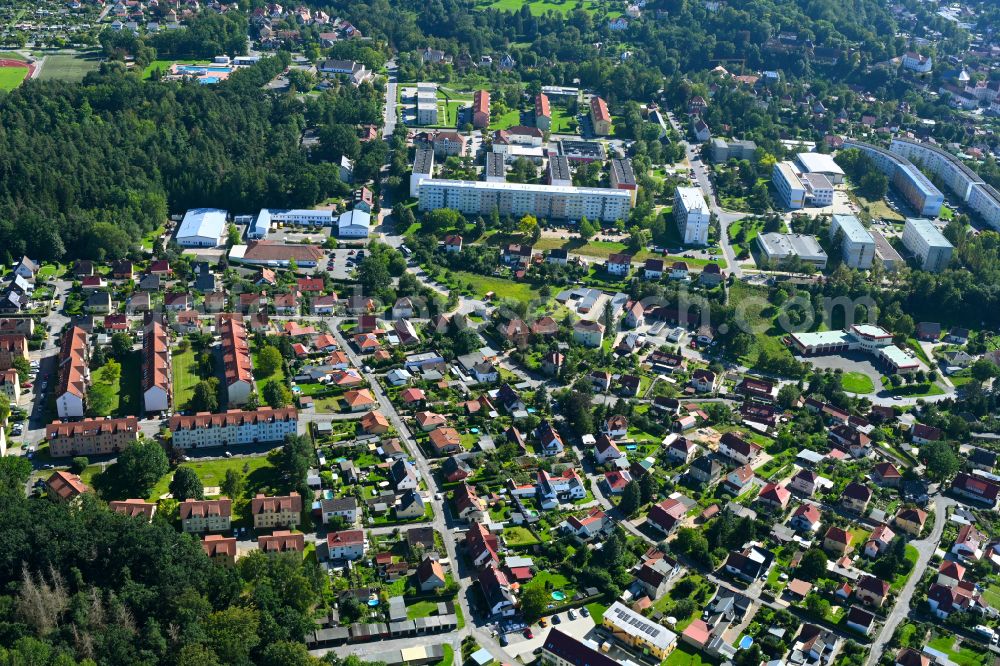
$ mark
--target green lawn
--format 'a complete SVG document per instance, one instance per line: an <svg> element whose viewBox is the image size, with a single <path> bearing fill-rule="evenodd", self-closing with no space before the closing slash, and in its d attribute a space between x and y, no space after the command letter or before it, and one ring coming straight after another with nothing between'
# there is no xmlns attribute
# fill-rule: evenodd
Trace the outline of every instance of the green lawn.
<svg viewBox="0 0 1000 666"><path fill-rule="evenodd" d="M511 127L516 126L521 124L521 114L520 109L514 108L501 115L491 114L489 128L489 130L509 129Z"/></svg>
<svg viewBox="0 0 1000 666"><path fill-rule="evenodd" d="M900 591L914 571L914 567L920 554L914 546L907 544L905 550L905 559L910 563L911 567L910 571L904 574L900 574L895 576L891 584L891 591L897 593Z"/></svg>
<svg viewBox="0 0 1000 666"><path fill-rule="evenodd" d="M428 617L436 613L437 609L437 603L430 601L418 601L412 604L406 606L408 620Z"/></svg>
<svg viewBox="0 0 1000 666"><path fill-rule="evenodd" d="M987 602L991 606L995 608L1000 607L1000 585L993 584L983 590L982 595L983 600Z"/></svg>
<svg viewBox="0 0 1000 666"><path fill-rule="evenodd" d="M26 57L19 53L6 51L4 52L0 52L0 59L12 60L16 60L26 62Z"/></svg>
<svg viewBox="0 0 1000 666"><path fill-rule="evenodd" d="M700 666L718 663L697 651L692 647L685 643L678 642L676 649L662 662L661 666Z"/></svg>
<svg viewBox="0 0 1000 666"><path fill-rule="evenodd" d="M538 539L526 528L520 526L505 528L503 536L508 545L512 547L534 545L539 543Z"/></svg>
<svg viewBox="0 0 1000 666"><path fill-rule="evenodd" d="M904 384L897 388L891 388L886 391L890 396L897 396L915 398L934 396L944 394L944 390L935 383L918 384L908 385Z"/></svg>
<svg viewBox="0 0 1000 666"><path fill-rule="evenodd" d="M42 80L62 80L72 82L79 82L90 72L97 69L99 61L95 51L93 54L83 54L79 55L67 54L59 54L47 55L38 78Z"/></svg>
<svg viewBox="0 0 1000 666"><path fill-rule="evenodd" d="M462 290L471 287L472 292L478 297L482 297L489 292L494 292L498 298L509 298L517 300L526 301L538 298L538 290L528 283L521 283L501 278L489 277L461 271L453 271L451 274L453 286L456 282L461 284Z"/></svg>
<svg viewBox="0 0 1000 666"><path fill-rule="evenodd" d="M434 665L436 666L452 666L454 659L454 649L452 645L445 642L442 647L443 653L443 658Z"/></svg>
<svg viewBox="0 0 1000 666"><path fill-rule="evenodd" d="M13 89L20 85L27 75L29 68L20 66L8 67L0 67L0 90L8 91Z"/></svg>
<svg viewBox="0 0 1000 666"><path fill-rule="evenodd" d="M246 492L249 497L253 496L257 490L266 487L277 488L281 482L279 473L265 454L257 456L233 458L183 463L182 466L191 468L197 473L204 486L219 486L224 479L227 470L232 469L244 474L246 479ZM149 496L149 500L155 500L169 492L169 484L173 474L168 472L154 487Z"/></svg>
<svg viewBox="0 0 1000 666"><path fill-rule="evenodd" d="M596 625L601 625L603 622L603 616L608 607L602 604L594 602L586 605L586 607L590 613L592 618Z"/></svg>
<svg viewBox="0 0 1000 666"><path fill-rule="evenodd" d="M551 113L551 122L550 133L572 133L576 131L577 127L575 117L568 113L565 107L553 106L550 107Z"/></svg>
<svg viewBox="0 0 1000 666"><path fill-rule="evenodd" d="M285 382L285 377L284 369L280 364L272 374L266 376L257 372L258 362L259 350L255 350L252 355L255 379L259 382L272 380L276 380L280 382Z"/></svg>
<svg viewBox="0 0 1000 666"><path fill-rule="evenodd" d="M574 0L533 0L527 3L522 0L495 0L482 3L480 6L502 11L517 12L524 4L528 4L531 12L534 16L542 15L550 11L558 12L565 15L577 8L578 4L589 13L595 13L599 5L591 0L584 0L579 3ZM621 14L621 12L609 12L609 17L613 18Z"/></svg>
<svg viewBox="0 0 1000 666"><path fill-rule="evenodd" d="M941 635L932 640L928 645L947 654L952 661L960 666L984 666L987 662L987 655L986 651L981 651L962 646L959 650L955 650L955 638L951 635Z"/></svg>
<svg viewBox="0 0 1000 666"><path fill-rule="evenodd" d="M194 387L202 380L198 374L194 351L189 347L184 353L174 353L172 360L174 403L177 409L184 409L193 395Z"/></svg>
<svg viewBox="0 0 1000 666"><path fill-rule="evenodd" d="M874 384L870 378L866 374L859 372L845 372L842 376L842 385L844 390L848 392L860 394L867 394L873 392L875 388Z"/></svg>
<svg viewBox="0 0 1000 666"><path fill-rule="evenodd" d="M148 250L152 250L156 238L162 236L165 232L165 227L162 225L145 236L144 237L141 243L142 247Z"/></svg>
<svg viewBox="0 0 1000 666"><path fill-rule="evenodd" d="M129 354L121 363L121 379L112 386L112 400L111 415L116 417L131 416L137 416L140 412L142 397L141 381L142 375L142 365L141 352L136 351ZM93 376L98 378L102 368L94 371Z"/></svg>

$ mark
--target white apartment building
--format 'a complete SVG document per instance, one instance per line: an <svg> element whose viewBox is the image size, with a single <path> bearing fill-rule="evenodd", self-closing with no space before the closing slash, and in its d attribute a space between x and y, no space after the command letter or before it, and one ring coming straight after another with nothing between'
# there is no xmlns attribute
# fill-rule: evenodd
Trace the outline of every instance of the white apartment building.
<svg viewBox="0 0 1000 666"><path fill-rule="evenodd" d="M780 197L784 207L794 210L800 209L805 205L806 189L796 172L791 162L786 161L776 163L773 169L772 178L775 187Z"/></svg>
<svg viewBox="0 0 1000 666"><path fill-rule="evenodd" d="M434 125L438 124L438 113L437 84L423 82L417 84L416 101L416 113L417 125Z"/></svg>
<svg viewBox="0 0 1000 666"><path fill-rule="evenodd" d="M424 179L418 184L419 207L422 212L448 207L464 214L488 215L495 209L502 215L520 216L529 214L541 219L556 219L579 220L584 217L605 222L613 222L627 217L631 206L631 197L627 191L605 188L589 188L518 183Z"/></svg>
<svg viewBox="0 0 1000 666"><path fill-rule="evenodd" d="M676 187L673 210L677 227L684 244L693 245L707 245L711 215L710 211L702 191L699 187Z"/></svg>
<svg viewBox="0 0 1000 666"><path fill-rule="evenodd" d="M923 271L937 272L944 269L950 261L953 249L952 245L930 220L919 218L906 218L902 240L907 249L919 259Z"/></svg>
<svg viewBox="0 0 1000 666"><path fill-rule="evenodd" d="M983 218L985 222L995 229L1000 230L1000 193L995 188L988 184L975 184L972 189L968 201L968 205Z"/></svg>
<svg viewBox="0 0 1000 666"><path fill-rule="evenodd" d="M254 411L229 410L220 414L200 413L188 416L176 414L170 418L168 425L172 433L172 443L174 447L182 449L251 444L261 442L282 442L288 434L297 434L298 427L297 410L291 407L278 409L264 408Z"/></svg>
<svg viewBox="0 0 1000 666"><path fill-rule="evenodd" d="M432 149L428 148L426 149L418 149L415 154L414 161L410 177L409 190L411 197L417 197L419 193L419 185L425 180L433 178L434 157L434 153Z"/></svg>
<svg viewBox="0 0 1000 666"><path fill-rule="evenodd" d="M841 247L844 264L852 268L861 269L870 269L874 260L875 250L875 241L863 224L854 215L833 215L830 231L831 240L835 238L838 232L842 234L842 242Z"/></svg>
<svg viewBox="0 0 1000 666"><path fill-rule="evenodd" d="M896 137L892 140L889 151L916 164L939 178L948 188L954 192L964 201L968 201L974 184L982 184L984 180L968 167L955 156L931 144L915 141L900 137Z"/></svg>
<svg viewBox="0 0 1000 666"><path fill-rule="evenodd" d="M815 172L802 173L800 180L806 191L806 198L813 207L824 207L833 205L834 188L828 177L821 173Z"/></svg>
<svg viewBox="0 0 1000 666"><path fill-rule="evenodd" d="M903 156L871 144L852 140L844 142L845 148L855 148L866 154L880 171L887 176L890 182L906 199L911 206L921 215L935 217L939 214L943 201L943 195L920 170L917 166Z"/></svg>

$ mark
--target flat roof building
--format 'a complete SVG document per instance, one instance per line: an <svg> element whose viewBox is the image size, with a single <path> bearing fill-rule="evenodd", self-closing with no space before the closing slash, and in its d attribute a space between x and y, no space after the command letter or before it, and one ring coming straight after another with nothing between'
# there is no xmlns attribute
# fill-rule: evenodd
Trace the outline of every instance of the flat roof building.
<svg viewBox="0 0 1000 666"><path fill-rule="evenodd" d="M830 239L834 240L839 233L842 237L841 246L843 263L851 268L862 269L870 269L874 260L875 242L871 235L858 218L852 215L840 215L833 215L830 230Z"/></svg>
<svg viewBox="0 0 1000 666"><path fill-rule="evenodd" d="M419 185L422 181L433 177L434 155L434 151L428 147L423 149L418 149L415 153L410 179L410 185L409 189L411 197L417 197Z"/></svg>
<svg viewBox="0 0 1000 666"><path fill-rule="evenodd" d="M227 230L227 211L221 209L207 208L189 209L185 214L177 233L176 239L178 244L183 247L215 247L221 244Z"/></svg>
<svg viewBox="0 0 1000 666"><path fill-rule="evenodd" d="M906 218L902 239L907 249L912 252L920 264L923 270L931 272L939 272L948 266L953 252L953 246L930 220L919 218Z"/></svg>
<svg viewBox="0 0 1000 666"><path fill-rule="evenodd" d="M861 351L875 357L876 366L887 374L893 374L914 372L921 367L916 358L892 343L892 334L878 326L863 324L851 326L849 330L790 333L792 345L802 356L813 356L842 354L849 351Z"/></svg>
<svg viewBox="0 0 1000 666"><path fill-rule="evenodd" d="M794 210L801 209L805 204L805 198L806 192L805 187L799 178L791 162L786 161L776 163L773 168L772 179L774 185L784 207Z"/></svg>
<svg viewBox="0 0 1000 666"><path fill-rule="evenodd" d="M779 265L794 257L821 270L826 268L828 257L826 253L819 244L815 236L798 234L764 233L757 236L758 255L769 263Z"/></svg>
<svg viewBox="0 0 1000 666"><path fill-rule="evenodd" d="M571 162L582 163L586 163L594 161L604 161L606 158L606 152L603 144L594 141L572 140L560 140L558 143L558 154L565 157Z"/></svg>
<svg viewBox="0 0 1000 666"><path fill-rule="evenodd" d="M831 206L833 202L834 190L833 185L826 175L816 172L810 172L808 173L803 173L800 180L805 189L806 199L812 207L822 207Z"/></svg>
<svg viewBox="0 0 1000 666"><path fill-rule="evenodd" d="M605 222L612 222L627 218L631 205L631 199L628 192L609 188L589 188L517 183L428 179L421 182L418 189L420 211L427 211L442 208L452 208L464 214L487 215L495 209L502 215L532 215L540 219L564 219L577 221L584 217Z"/></svg>
<svg viewBox="0 0 1000 666"><path fill-rule="evenodd" d="M674 217L682 242L688 245L707 245L711 215L703 193L700 187L676 187L674 202Z"/></svg>
<svg viewBox="0 0 1000 666"><path fill-rule="evenodd" d="M422 82L417 84L416 103L416 121L418 125L437 125L439 120L438 113L437 85L433 83Z"/></svg>
<svg viewBox="0 0 1000 666"><path fill-rule="evenodd" d="M943 195L916 166L902 155L862 141L847 140L844 144L844 148L856 148L872 159L878 169L887 176L890 182L904 197L907 201L920 215L937 216L943 204Z"/></svg>
<svg viewBox="0 0 1000 666"><path fill-rule="evenodd" d="M821 174L827 177L831 183L836 184L842 183L845 175L843 169L836 163L831 155L812 152L798 153L796 158L804 173L816 173Z"/></svg>
<svg viewBox="0 0 1000 666"><path fill-rule="evenodd" d="M611 160L611 164L610 183L613 188L629 191L633 207L636 202L638 187L635 177L631 160L624 158L616 158Z"/></svg>
<svg viewBox="0 0 1000 666"><path fill-rule="evenodd" d="M875 250L875 256L882 264L885 270L890 271L894 271L904 263L902 258L895 249L880 231L872 229L871 233L876 245Z"/></svg>
<svg viewBox="0 0 1000 666"><path fill-rule="evenodd" d="M505 182L505 170L504 155L492 152L486 153L484 176L484 180L488 182Z"/></svg>
<svg viewBox="0 0 1000 666"><path fill-rule="evenodd" d="M555 155L549 157L547 168L547 181L549 185L568 186L572 186L572 177L569 164L569 160L564 156L560 155Z"/></svg>

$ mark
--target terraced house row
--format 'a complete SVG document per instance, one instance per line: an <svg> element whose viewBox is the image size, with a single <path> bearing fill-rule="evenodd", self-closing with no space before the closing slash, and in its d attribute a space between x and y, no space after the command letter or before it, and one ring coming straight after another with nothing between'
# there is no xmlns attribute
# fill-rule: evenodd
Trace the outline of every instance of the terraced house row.
<svg viewBox="0 0 1000 666"><path fill-rule="evenodd" d="M57 412L60 419L77 418L84 417L87 392L90 382L88 336L85 330L77 326L71 326L63 335L59 358L58 376L59 380L56 395Z"/></svg>
<svg viewBox="0 0 1000 666"><path fill-rule="evenodd" d="M242 316L237 314L219 315L219 330L224 367L225 382L228 404L232 406L245 404L249 399L254 389L251 358L246 329Z"/></svg>

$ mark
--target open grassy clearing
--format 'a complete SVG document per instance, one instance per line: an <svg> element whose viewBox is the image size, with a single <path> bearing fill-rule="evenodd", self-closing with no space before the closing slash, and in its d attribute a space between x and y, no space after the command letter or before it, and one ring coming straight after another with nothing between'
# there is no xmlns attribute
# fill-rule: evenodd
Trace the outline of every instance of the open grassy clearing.
<svg viewBox="0 0 1000 666"><path fill-rule="evenodd" d="M193 395L194 387L200 380L197 369L194 352L190 347L184 353L175 353L172 358L173 385L175 405L180 409L184 409Z"/></svg>
<svg viewBox="0 0 1000 666"><path fill-rule="evenodd" d="M268 487L276 488L280 483L280 474L265 454L259 456L223 459L184 463L180 466L188 467L194 470L205 487L218 487L223 481L228 470L232 469L245 476L247 493L251 497L257 489ZM149 500L156 500L169 492L169 484L174 473L167 473L154 487L150 494Z"/></svg>
<svg viewBox="0 0 1000 666"><path fill-rule="evenodd" d="M868 376L860 372L845 372L842 376L842 385L845 391L853 393L864 394L871 393L875 388L874 384Z"/></svg>
<svg viewBox="0 0 1000 666"><path fill-rule="evenodd" d="M95 52L91 54L54 54L45 56L45 60L38 78L42 80L62 80L72 82L79 82L90 72L96 70L99 64L98 56Z"/></svg>
<svg viewBox="0 0 1000 666"><path fill-rule="evenodd" d="M0 90L7 91L12 90L21 84L28 74L28 68L19 66L9 67L5 66L0 68Z"/></svg>

